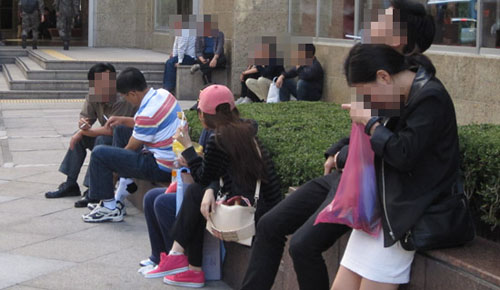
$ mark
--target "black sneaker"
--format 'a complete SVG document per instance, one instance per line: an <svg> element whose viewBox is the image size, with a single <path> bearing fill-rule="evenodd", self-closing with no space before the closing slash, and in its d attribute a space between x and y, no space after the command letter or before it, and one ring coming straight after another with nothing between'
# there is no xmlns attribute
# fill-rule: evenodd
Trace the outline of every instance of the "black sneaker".
<svg viewBox="0 0 500 290"><path fill-rule="evenodd" d="M89 192L88 188L84 193L82 198L80 200L76 201L74 205L76 208L80 208L87 207L88 204L91 203L99 203L99 200L93 200L89 199L88 194Z"/></svg>
<svg viewBox="0 0 500 290"><path fill-rule="evenodd" d="M65 181L64 183L60 184L58 188L58 190L45 193L45 197L48 198L57 198L73 196L80 196L81 194L79 186L76 183L68 185Z"/></svg>

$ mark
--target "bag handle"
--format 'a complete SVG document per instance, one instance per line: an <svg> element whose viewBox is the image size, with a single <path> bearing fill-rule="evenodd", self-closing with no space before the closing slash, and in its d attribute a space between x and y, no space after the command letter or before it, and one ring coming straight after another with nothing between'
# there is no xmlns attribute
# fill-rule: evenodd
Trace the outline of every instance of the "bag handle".
<svg viewBox="0 0 500 290"><path fill-rule="evenodd" d="M256 186L254 196L254 203L253 207L256 207L260 196L261 184L261 179L258 179L256 182ZM256 148L260 157L262 158L262 155L259 144L258 143L255 138L253 140L256 145ZM219 180L220 190L224 185L224 184L222 176L221 176Z"/></svg>

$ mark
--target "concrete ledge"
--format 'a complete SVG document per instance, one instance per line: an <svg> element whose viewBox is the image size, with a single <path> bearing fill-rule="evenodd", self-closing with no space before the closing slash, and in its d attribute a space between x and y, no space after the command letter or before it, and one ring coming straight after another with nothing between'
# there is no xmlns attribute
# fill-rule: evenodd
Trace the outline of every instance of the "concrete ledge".
<svg viewBox="0 0 500 290"><path fill-rule="evenodd" d="M197 100L199 95L199 91L203 88L204 84L202 79L202 75L200 71L196 72L195 74L191 74L190 70L191 66L189 65L180 65L177 67L176 90L175 95L178 100ZM227 85L228 77L228 68L222 69L215 69L212 73L212 80L214 83Z"/></svg>
<svg viewBox="0 0 500 290"><path fill-rule="evenodd" d="M154 183L149 181L138 179L134 179L138 187L137 191L133 194L132 194L127 197L130 202L137 208L141 211L143 211L143 203L144 195L151 189L161 187L168 187L169 183Z"/></svg>

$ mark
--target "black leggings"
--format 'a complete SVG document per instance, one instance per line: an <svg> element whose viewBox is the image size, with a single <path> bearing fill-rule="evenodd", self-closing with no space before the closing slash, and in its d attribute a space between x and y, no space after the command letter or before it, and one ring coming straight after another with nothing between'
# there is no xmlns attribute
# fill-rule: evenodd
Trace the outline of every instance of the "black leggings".
<svg viewBox="0 0 500 290"><path fill-rule="evenodd" d="M201 202L204 194L202 187L198 183L193 183L188 186L185 192L182 204L176 220L171 231L171 237L181 245L185 249L185 253L188 257L189 264L196 267L201 267L202 265L203 237L206 225L206 221L200 211Z"/></svg>
<svg viewBox="0 0 500 290"><path fill-rule="evenodd" d="M280 264L286 240L286 236L292 234L289 251L292 258L300 289L323 290L329 290L330 284L327 270L322 253L331 247L336 241L340 237L350 229L346 225L323 223L314 225L317 215L333 200L341 175L338 171L334 173L312 180L305 184L278 204L261 218L257 226L257 231L252 250L248 268L241 289L252 290L258 289L262 290L271 289Z"/></svg>

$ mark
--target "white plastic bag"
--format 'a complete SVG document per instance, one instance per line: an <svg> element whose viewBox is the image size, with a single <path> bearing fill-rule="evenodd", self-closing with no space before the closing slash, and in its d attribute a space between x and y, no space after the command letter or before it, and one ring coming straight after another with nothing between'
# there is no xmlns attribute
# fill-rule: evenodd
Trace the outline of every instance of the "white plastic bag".
<svg viewBox="0 0 500 290"><path fill-rule="evenodd" d="M280 102L279 93L280 89L276 87L276 83L277 77L275 77L269 88L267 99L267 103L276 103Z"/></svg>

